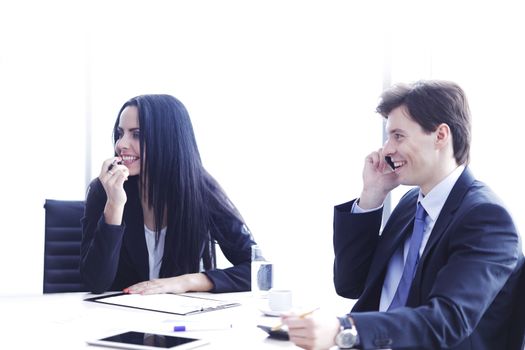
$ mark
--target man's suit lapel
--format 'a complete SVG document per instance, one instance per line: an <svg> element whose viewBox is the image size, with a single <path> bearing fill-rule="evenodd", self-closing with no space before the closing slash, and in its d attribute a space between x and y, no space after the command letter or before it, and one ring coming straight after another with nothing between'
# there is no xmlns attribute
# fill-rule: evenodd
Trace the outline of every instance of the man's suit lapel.
<svg viewBox="0 0 525 350"><path fill-rule="evenodd" d="M386 267L395 251L402 245L406 237L412 232L416 207L416 203L418 195L418 189L414 189L405 200L401 199L400 206L396 208L392 215L396 218L395 222L387 222L387 223L380 238L380 242L376 249L375 256L371 266L367 285L376 285L376 283L383 284Z"/></svg>
<svg viewBox="0 0 525 350"><path fill-rule="evenodd" d="M472 184L475 180L472 174L468 168L466 168L458 179L450 193L439 215L431 233L421 259L422 263L439 239L445 233L453 218L455 213L460 206L463 200L463 198Z"/></svg>
<svg viewBox="0 0 525 350"><path fill-rule="evenodd" d="M450 193L440 213L434 226L419 262L409 296L408 297L407 304L408 306L420 304L421 300L414 300L414 295L418 295L422 276L422 270L429 255L433 248L445 233L452 221L456 212L461 205L463 198L472 184L475 180L470 170L465 169L457 181Z"/></svg>

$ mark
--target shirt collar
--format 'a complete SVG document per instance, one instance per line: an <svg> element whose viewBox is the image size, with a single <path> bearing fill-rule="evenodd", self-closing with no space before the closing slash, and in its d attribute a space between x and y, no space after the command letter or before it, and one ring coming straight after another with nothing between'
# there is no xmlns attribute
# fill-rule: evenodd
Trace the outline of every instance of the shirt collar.
<svg viewBox="0 0 525 350"><path fill-rule="evenodd" d="M422 205L427 213L429 218L433 221L435 221L439 215L444 205L447 198L455 184L465 168L465 165L460 165L444 179L438 184L424 197L420 190L418 200Z"/></svg>

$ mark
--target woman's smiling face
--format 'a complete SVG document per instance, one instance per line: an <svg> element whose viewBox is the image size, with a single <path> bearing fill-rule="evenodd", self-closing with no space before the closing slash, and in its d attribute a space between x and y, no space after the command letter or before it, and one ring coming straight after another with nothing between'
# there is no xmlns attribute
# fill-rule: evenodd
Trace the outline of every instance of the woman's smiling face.
<svg viewBox="0 0 525 350"><path fill-rule="evenodd" d="M118 156L122 157L122 164L126 166L129 170L129 176L140 175L140 130L138 114L138 110L136 106L127 106L122 112L120 116L118 128L118 139L115 144L115 150Z"/></svg>

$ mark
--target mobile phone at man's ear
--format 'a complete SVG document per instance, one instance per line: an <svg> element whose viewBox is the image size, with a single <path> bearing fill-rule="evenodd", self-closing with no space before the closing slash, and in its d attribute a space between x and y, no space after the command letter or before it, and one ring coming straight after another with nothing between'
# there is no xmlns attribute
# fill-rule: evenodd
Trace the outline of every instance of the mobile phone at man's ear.
<svg viewBox="0 0 525 350"><path fill-rule="evenodd" d="M386 162L391 168L393 170L395 170L395 166L393 161L392 160L390 156L385 156L384 158Z"/></svg>

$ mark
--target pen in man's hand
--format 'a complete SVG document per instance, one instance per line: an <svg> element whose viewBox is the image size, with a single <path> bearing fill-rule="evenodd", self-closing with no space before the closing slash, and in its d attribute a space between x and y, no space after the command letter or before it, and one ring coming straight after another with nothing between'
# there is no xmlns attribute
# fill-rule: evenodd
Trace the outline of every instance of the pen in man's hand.
<svg viewBox="0 0 525 350"><path fill-rule="evenodd" d="M319 307L316 308L307 312L303 313L298 316L299 318L303 318L311 314L319 309ZM272 331L276 331L280 329L283 325L282 323L281 323L277 325L272 327L271 330Z"/></svg>

